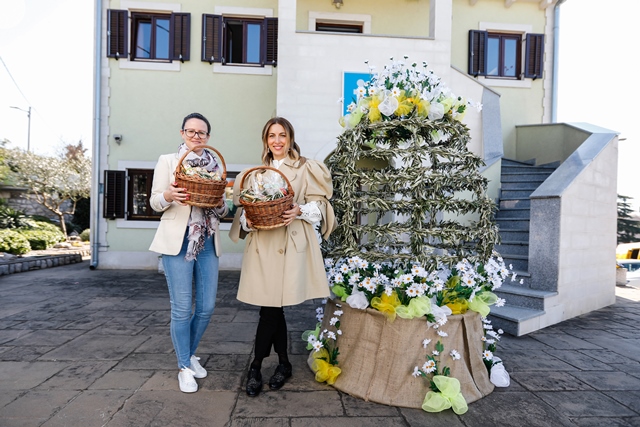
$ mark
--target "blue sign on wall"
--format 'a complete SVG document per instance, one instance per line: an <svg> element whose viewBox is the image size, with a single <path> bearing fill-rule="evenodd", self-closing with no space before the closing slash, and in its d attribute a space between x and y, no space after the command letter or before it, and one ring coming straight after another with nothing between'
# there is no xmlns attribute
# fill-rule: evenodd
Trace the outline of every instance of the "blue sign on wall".
<svg viewBox="0 0 640 427"><path fill-rule="evenodd" d="M358 81L362 79L362 83L365 83L371 79L371 74L369 73L344 72L343 75L343 115L347 114L347 108L350 103L356 101L357 97L355 92L358 87Z"/></svg>

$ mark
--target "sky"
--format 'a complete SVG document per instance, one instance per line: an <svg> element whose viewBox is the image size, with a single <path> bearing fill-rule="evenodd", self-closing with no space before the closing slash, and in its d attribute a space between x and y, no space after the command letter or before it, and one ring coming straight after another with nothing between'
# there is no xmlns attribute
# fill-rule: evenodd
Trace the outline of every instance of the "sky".
<svg viewBox="0 0 640 427"><path fill-rule="evenodd" d="M63 146L81 141L90 150L92 141L94 6L93 0L0 0L0 119L0 140L9 139L12 147L27 148L29 127L31 132L29 144L31 150L39 154L53 155L61 151ZM640 188L636 171L640 157L640 132L634 124L639 118L633 105L639 97L640 87L631 76L633 55L629 40L634 40L635 0L568 0L560 6L558 122L586 122L619 132L618 193L633 198L632 205L637 212L640 205ZM27 112L30 105L32 110L30 128Z"/></svg>

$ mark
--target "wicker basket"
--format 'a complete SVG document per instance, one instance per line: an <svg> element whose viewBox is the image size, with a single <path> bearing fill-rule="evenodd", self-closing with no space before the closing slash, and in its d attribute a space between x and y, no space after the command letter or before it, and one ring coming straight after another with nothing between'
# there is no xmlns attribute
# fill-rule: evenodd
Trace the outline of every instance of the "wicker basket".
<svg viewBox="0 0 640 427"><path fill-rule="evenodd" d="M186 204L204 208L213 208L221 206L223 202L223 197L227 183L226 178L227 174L225 161L220 152L210 146L201 146L196 148L202 148L214 151L221 162L222 166L222 174L220 180L214 180L203 178L198 176L186 175L184 172L183 162L186 157L194 148L190 149L184 153L179 161L175 171L175 181L178 187L186 188L189 195L189 200L185 201Z"/></svg>
<svg viewBox="0 0 640 427"><path fill-rule="evenodd" d="M266 230L280 227L284 225L284 221L282 217L282 213L287 210L291 209L294 193L289 180L278 169L266 166L253 167L245 172L240 183L240 188L243 188L245 178L252 172L256 170L272 170L280 174L285 180L287 184L287 196L274 200L259 202L246 202L240 199L240 203L244 209L247 217L251 222L253 228Z"/></svg>

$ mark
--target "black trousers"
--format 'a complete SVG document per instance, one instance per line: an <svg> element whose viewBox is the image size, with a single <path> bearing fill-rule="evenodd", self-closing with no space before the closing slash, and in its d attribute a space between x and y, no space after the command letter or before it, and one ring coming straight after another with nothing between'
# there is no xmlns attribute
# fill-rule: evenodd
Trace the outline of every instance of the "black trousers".
<svg viewBox="0 0 640 427"><path fill-rule="evenodd" d="M255 350L255 359L261 360L269 356L272 345L274 350L278 354L286 355L287 351L287 329L283 307L261 307L260 312L260 317L256 333Z"/></svg>

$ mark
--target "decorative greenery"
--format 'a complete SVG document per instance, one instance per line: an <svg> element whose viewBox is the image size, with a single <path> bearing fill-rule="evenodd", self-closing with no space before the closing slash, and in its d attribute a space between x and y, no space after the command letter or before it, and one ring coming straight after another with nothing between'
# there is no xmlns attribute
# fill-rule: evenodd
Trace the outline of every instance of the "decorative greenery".
<svg viewBox="0 0 640 427"><path fill-rule="evenodd" d="M316 310L318 322L315 330L305 331L302 336L302 339L307 342L307 350L315 350L312 354L313 360L311 367L315 374L317 382L326 382L330 385L333 384L341 372L341 369L337 367L338 361L339 349L337 345L337 339L342 333L339 319L343 312L340 304L336 304L337 309L332 313L329 324L333 330L326 329L322 330L322 321L324 317L324 308L319 306ZM322 304L326 304L326 299Z"/></svg>
<svg viewBox="0 0 640 427"><path fill-rule="evenodd" d="M57 227L55 231L40 229L15 229L27 239L32 250L43 250L52 247L57 243L65 241L65 238Z"/></svg>
<svg viewBox="0 0 640 427"><path fill-rule="evenodd" d="M438 82L437 86L421 92L427 99L437 94L441 104L432 100L431 108L445 109L433 120L416 106L373 120L369 114L364 114L354 127L346 129L338 138L337 147L327 161L334 183L334 197L332 202L338 218L338 227L332 234L326 250L329 256L337 257L352 256L365 253L368 260L376 262L397 259L417 261L431 271L438 263L452 264L464 258L474 261L486 262L499 236L493 218L496 203L486 196L487 180L478 170L484 165L483 160L468 150L469 137L468 128L458 120L467 105L457 98L443 97L449 91L441 87L438 79L429 73L429 80ZM399 71L397 79L384 85L402 87L399 78L411 79L415 74ZM360 109L372 108L370 103L362 101ZM371 87L375 87L380 82L373 77ZM405 81L406 86L419 84Z"/></svg>
<svg viewBox="0 0 640 427"><path fill-rule="evenodd" d="M89 242L90 240L90 229L84 229L79 235L80 239L84 242Z"/></svg>

